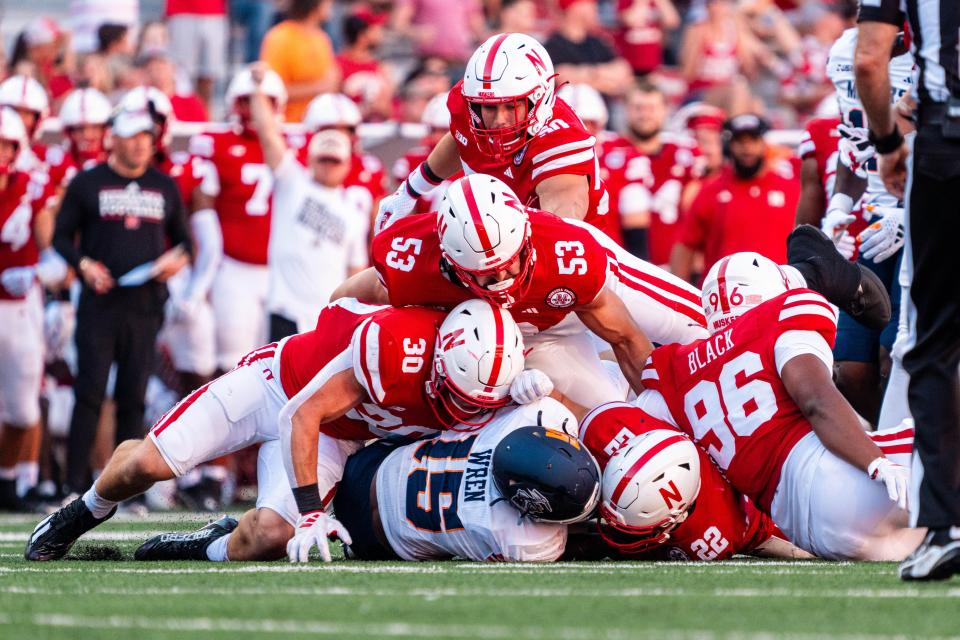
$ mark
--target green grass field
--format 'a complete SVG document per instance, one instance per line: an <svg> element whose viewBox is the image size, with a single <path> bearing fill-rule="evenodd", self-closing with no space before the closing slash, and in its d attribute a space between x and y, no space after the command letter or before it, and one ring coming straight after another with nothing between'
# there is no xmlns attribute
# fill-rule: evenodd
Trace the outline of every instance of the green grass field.
<svg viewBox="0 0 960 640"><path fill-rule="evenodd" d="M23 561L23 545L34 523L33 517L0 517L0 639L84 638L101 639L310 637L544 639L553 640L658 638L832 638L873 640L960 637L960 580L941 584L905 585L895 577L895 565L744 560L717 564L659 563L561 563L543 566L507 564L334 562L295 566L285 563L134 563L131 558L137 544L157 531L195 528L206 520L200 515L184 514L135 519L118 516L76 545L71 555L102 555L105 547L118 550L123 558L111 561L73 560L42 564Z"/></svg>

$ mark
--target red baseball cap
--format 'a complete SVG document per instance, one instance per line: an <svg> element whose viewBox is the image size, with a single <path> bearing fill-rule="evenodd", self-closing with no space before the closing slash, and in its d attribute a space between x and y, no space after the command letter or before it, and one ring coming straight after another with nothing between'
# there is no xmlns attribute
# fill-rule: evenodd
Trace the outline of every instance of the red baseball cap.
<svg viewBox="0 0 960 640"><path fill-rule="evenodd" d="M558 0L558 5L561 10L566 11L570 7L579 2L585 2L596 3L596 0Z"/></svg>

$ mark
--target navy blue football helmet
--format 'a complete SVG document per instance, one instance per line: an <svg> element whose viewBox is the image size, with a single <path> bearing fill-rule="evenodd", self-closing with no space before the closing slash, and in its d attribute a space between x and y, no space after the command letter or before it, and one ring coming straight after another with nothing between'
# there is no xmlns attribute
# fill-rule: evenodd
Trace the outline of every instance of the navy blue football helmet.
<svg viewBox="0 0 960 640"><path fill-rule="evenodd" d="M502 496L520 511L522 515L540 521L563 524L573 523L586 519L594 510L600 497L599 467L591 454L574 438L564 433L537 426L521 427L507 435L495 448L492 463L492 472L496 486Z"/></svg>

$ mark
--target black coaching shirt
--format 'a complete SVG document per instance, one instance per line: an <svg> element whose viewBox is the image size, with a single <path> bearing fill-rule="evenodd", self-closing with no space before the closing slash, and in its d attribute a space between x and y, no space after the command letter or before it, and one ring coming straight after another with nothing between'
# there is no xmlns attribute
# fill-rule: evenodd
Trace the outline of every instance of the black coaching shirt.
<svg viewBox="0 0 960 640"><path fill-rule="evenodd" d="M168 176L151 167L137 178L122 177L106 163L102 163L75 176L65 192L57 219L53 243L58 253L77 270L82 256L104 263L115 280L135 267L157 258L170 247L181 245L189 251L191 247L184 206L175 182ZM165 286L152 282L142 286L152 289L162 289L165 298Z"/></svg>

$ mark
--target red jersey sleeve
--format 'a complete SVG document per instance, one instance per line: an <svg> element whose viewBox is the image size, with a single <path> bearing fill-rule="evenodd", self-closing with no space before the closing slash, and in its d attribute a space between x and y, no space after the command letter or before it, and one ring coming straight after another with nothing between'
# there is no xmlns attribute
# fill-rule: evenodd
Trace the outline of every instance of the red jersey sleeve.
<svg viewBox="0 0 960 640"><path fill-rule="evenodd" d="M537 185L548 178L558 175L578 175L587 176L593 188L599 179L599 167L595 152L596 138L586 130L577 116L563 101L558 99L551 120L530 142L526 151L531 163L530 182L531 190L535 189Z"/></svg>
<svg viewBox="0 0 960 640"><path fill-rule="evenodd" d="M605 286L608 270L609 253L597 240L584 222L561 218L552 214L536 210L529 210L531 225L531 235L537 258L530 296L544 299L547 306L554 309L587 305L595 300ZM559 291L572 296L572 298L555 295Z"/></svg>
<svg viewBox="0 0 960 640"><path fill-rule="evenodd" d="M578 438L594 456L602 471L613 454L633 437L655 429L668 429L675 432L675 427L648 414L641 409L624 402L611 402L599 406L586 415L580 425Z"/></svg>
<svg viewBox="0 0 960 640"><path fill-rule="evenodd" d="M781 295L781 303L775 324L777 335L793 330L814 331L821 335L832 349L836 339L838 312L821 294L807 289L795 289Z"/></svg>

